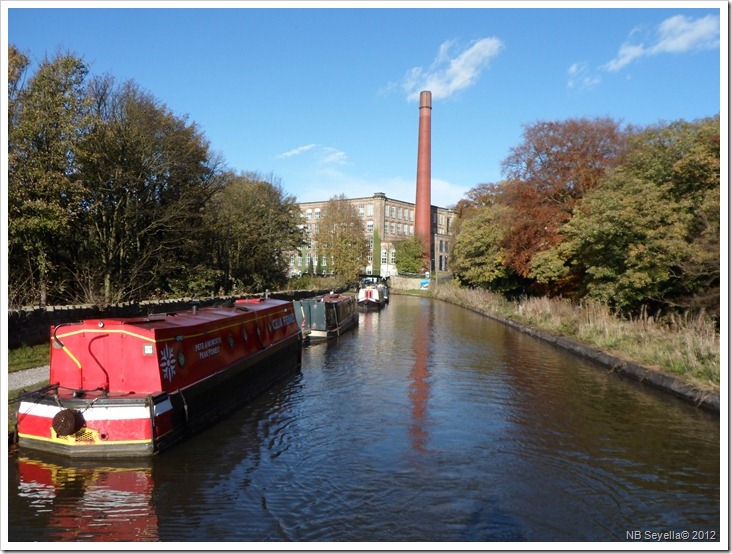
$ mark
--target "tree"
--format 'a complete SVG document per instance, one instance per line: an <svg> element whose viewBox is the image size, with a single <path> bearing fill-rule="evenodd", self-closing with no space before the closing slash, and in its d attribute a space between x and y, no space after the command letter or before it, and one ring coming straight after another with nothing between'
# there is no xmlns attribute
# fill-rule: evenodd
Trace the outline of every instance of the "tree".
<svg viewBox="0 0 732 554"><path fill-rule="evenodd" d="M505 264L521 276L527 277L531 270L533 257L538 253L556 246L561 240L558 229L569 220L576 202L596 188L609 169L616 165L624 149L626 135L615 121L607 118L588 119L584 118L549 122L539 122L524 129L523 142L513 149L501 165L506 179L501 186L500 203L513 207L514 213L510 230L504 237L502 245L505 251Z"/></svg>
<svg viewBox="0 0 732 554"><path fill-rule="evenodd" d="M561 230L565 240L555 248L535 257L531 276L542 282L549 283L565 278L572 272L582 275L584 293L626 312L636 311L642 304L652 303L658 307L702 307L716 313L719 308L719 195L718 118L710 118L692 124L677 122L636 131L629 141L629 148L622 165L613 170L597 189L589 193L577 206L573 217Z"/></svg>
<svg viewBox="0 0 732 554"><path fill-rule="evenodd" d="M255 173L229 173L226 177L226 184L211 200L205 209L205 228L211 230L205 244L210 254L206 259L209 267L217 269L219 274L215 289L228 293L235 291L260 291L286 283L289 260L285 253L295 250L305 242L300 225L300 213L294 197L285 193L278 179L273 176L265 177Z"/></svg>
<svg viewBox="0 0 732 554"><path fill-rule="evenodd" d="M322 210L316 237L318 255L325 256L329 267L335 275L343 277L348 281L355 281L365 266L368 253L368 242L365 236L365 228L354 206L342 195L331 197Z"/></svg>
<svg viewBox="0 0 732 554"><path fill-rule="evenodd" d="M93 123L79 150L78 159L80 175L88 186L84 201L83 224L87 232L79 248L80 254L74 263L79 281L86 280L88 285L81 287L89 295L99 293L99 303L106 304L132 298L163 294L171 289L171 283L187 272L195 262L188 253L201 251L197 244L201 237L202 210L210 198L222 186L218 159L210 154L208 143L195 125L172 113L166 106L131 82L116 86L113 79L106 77L93 80L89 95L93 103Z"/></svg>
<svg viewBox="0 0 732 554"><path fill-rule="evenodd" d="M8 203L10 280L12 288L21 283L33 282L35 289L21 300L46 304L50 295L61 293L62 279L52 279L53 271L58 268L64 251L68 250L67 237L71 236L83 207L84 183L79 174L77 162L78 148L89 123L89 107L84 88L88 68L81 58L69 53L60 53L52 60L45 59L25 87L21 81L28 63L27 58L13 47L9 53L9 110Z"/></svg>
<svg viewBox="0 0 732 554"><path fill-rule="evenodd" d="M415 236L394 243L396 255L396 267L399 274L410 273L414 274L420 272L424 265L425 255L427 250L421 237Z"/></svg>
<svg viewBox="0 0 732 554"><path fill-rule="evenodd" d="M505 263L506 254L502 246L509 228L508 223L513 216L512 208L499 204L482 208L471 218L463 222L453 250L452 265L454 275L461 283L473 287L478 287L501 292L514 292L521 289L525 282Z"/></svg>

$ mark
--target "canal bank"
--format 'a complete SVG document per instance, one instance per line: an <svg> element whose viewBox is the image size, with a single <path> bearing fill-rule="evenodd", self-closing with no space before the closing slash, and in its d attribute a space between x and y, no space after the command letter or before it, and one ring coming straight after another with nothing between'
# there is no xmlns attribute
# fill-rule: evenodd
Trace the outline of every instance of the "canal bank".
<svg viewBox="0 0 732 554"><path fill-rule="evenodd" d="M455 296L443 294L435 294L433 290L419 294L460 306L504 324L523 333L539 338L554 345L601 364L612 372L677 397L701 409L718 415L720 411L720 395L718 391L689 383L681 377L666 371L649 367L630 361L589 345L498 315L468 302L462 302ZM404 288L392 290L393 294L411 294Z"/></svg>

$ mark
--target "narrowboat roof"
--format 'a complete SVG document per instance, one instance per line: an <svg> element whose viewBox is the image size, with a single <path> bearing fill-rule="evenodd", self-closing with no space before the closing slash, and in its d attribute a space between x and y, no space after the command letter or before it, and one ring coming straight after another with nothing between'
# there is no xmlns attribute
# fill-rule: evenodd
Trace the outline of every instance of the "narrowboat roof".
<svg viewBox="0 0 732 554"><path fill-rule="evenodd" d="M190 309L176 312L157 314L151 314L146 316L86 319L81 322L85 325L99 327L106 325L133 326L140 329L156 330L163 329L170 329L195 326L218 321L251 312L255 312L287 305L286 301L271 299L261 301L257 299L243 301L239 300L232 306L206 307L195 310Z"/></svg>

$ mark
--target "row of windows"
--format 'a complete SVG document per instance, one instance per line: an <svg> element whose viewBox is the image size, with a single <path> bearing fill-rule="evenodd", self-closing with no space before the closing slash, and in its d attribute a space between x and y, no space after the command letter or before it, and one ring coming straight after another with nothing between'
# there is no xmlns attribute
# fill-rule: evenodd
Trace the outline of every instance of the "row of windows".
<svg viewBox="0 0 732 554"><path fill-rule="evenodd" d="M413 221L415 216L413 209L399 207L391 205L392 206L385 206L384 215L398 220ZM373 217L374 213L374 208L373 204L357 204L357 212L360 217ZM309 208L304 211L304 218L307 220L320 220L321 208L310 209Z"/></svg>
<svg viewBox="0 0 732 554"><path fill-rule="evenodd" d="M384 222L384 234L401 235L414 235L414 226L406 224L390 222ZM305 226L308 234L317 234L319 229L319 223L307 223ZM366 225L366 231L369 233L373 233L374 229L374 225L373 221L368 221Z"/></svg>
<svg viewBox="0 0 732 554"><path fill-rule="evenodd" d="M319 258L321 267L327 267L327 257L323 255L319 257L309 252L304 256L300 253L290 255L290 266L303 266L303 259L307 268L312 264L317 266ZM381 254L381 263L386 265L389 255L390 257L390 264L396 264L396 252L393 248L388 253L386 249L382 249ZM373 260L373 256L369 252L368 259L368 263L371 264Z"/></svg>

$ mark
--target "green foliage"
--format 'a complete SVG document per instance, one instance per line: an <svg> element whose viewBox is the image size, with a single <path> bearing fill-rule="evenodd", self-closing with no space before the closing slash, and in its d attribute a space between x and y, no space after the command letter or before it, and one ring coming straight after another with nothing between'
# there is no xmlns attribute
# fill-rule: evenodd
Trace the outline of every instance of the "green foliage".
<svg viewBox="0 0 732 554"><path fill-rule="evenodd" d="M589 193L579 204L572 219L562 229L565 241L541 256L534 256L532 277L544 282L560 279L571 266L585 275L584 286L589 297L600 300L623 311L633 312L646 303L669 307L704 307L713 311L718 298L706 294L719 284L719 159L714 154L715 119L708 119L692 125L679 123L645 130L634 136L624 163L609 175L599 188ZM701 293L705 301L698 300Z"/></svg>
<svg viewBox="0 0 732 554"><path fill-rule="evenodd" d="M586 284L589 297L603 301L622 310L638 308L645 300L662 300L686 249L686 238L690 217L685 207L669 199L669 188L630 176L623 171L617 171L605 182L604 186L586 197L572 219L565 227L567 244L561 249L572 254L572 264L581 264L588 276Z"/></svg>
<svg viewBox="0 0 732 554"><path fill-rule="evenodd" d="M701 309L719 315L720 263L720 125L718 116L691 122L676 122L620 132L615 123L605 120L541 123L527 128L523 141L503 163L508 179L497 185L483 185L473 190L461 205L463 215L451 263L456 276L463 284L504 292L520 290L522 276L529 288L579 300L586 298L600 301L627 314L636 313L646 305L665 310Z"/></svg>
<svg viewBox="0 0 732 554"><path fill-rule="evenodd" d="M35 289L23 299L44 305L60 284L52 279L53 271L61 264L65 249L64 238L73 232L73 227L83 207L84 184L78 173L75 155L83 132L89 124L89 104L83 88L88 69L82 60L70 54L58 54L53 60L44 60L26 86L21 88L20 79L27 66L27 58L13 49L11 59L9 89L11 96L8 143L8 194L10 282L14 284L25 281L33 282Z"/></svg>
<svg viewBox="0 0 732 554"><path fill-rule="evenodd" d="M504 263L505 253L501 245L507 231L505 223L511 212L510 208L498 204L480 209L474 216L463 222L453 250L452 264L453 272L462 283L471 286L506 292L514 291L519 284L512 271Z"/></svg>
<svg viewBox="0 0 732 554"><path fill-rule="evenodd" d="M284 253L295 249L302 244L303 239L299 226L299 211L296 206L294 197L287 195L274 177L266 177L253 173L244 173L239 175L227 174L223 188L214 195L204 209L204 228L209 230L205 244L210 256L209 264L220 271L222 276L217 286L225 293L261 291L267 288L275 288L285 283L288 260Z"/></svg>
<svg viewBox="0 0 732 554"><path fill-rule="evenodd" d="M409 273L414 274L420 272L425 263L426 246L420 237L415 236L394 243L394 247L396 254L396 266L397 270L400 274Z"/></svg>
<svg viewBox="0 0 732 554"><path fill-rule="evenodd" d="M284 194L276 179L251 173L234 174L225 168L222 160L210 151L208 142L197 125L173 113L161 102L130 81L118 86L112 77L89 77L87 65L78 56L63 53L42 62L34 74L25 79L30 57L10 45L8 61L8 124L9 304L14 305L81 302L101 304L174 295L205 295L279 287L286 282L286 253L303 244L295 198Z"/></svg>
<svg viewBox="0 0 732 554"><path fill-rule="evenodd" d="M89 93L94 102L94 123L82 143L77 156L80 174L88 186L82 223L88 232L79 246L82 255L74 264L77 274L84 270L96 283L103 303L116 302L155 290L161 292L191 288L181 282L201 260L190 259L189 253L197 251L197 234L202 222L202 209L211 195L220 187L220 180L213 169L216 161L208 152L208 145L197 127L172 113L161 103L129 81L118 88L110 78L94 80ZM200 290L200 282L192 289Z"/></svg>

